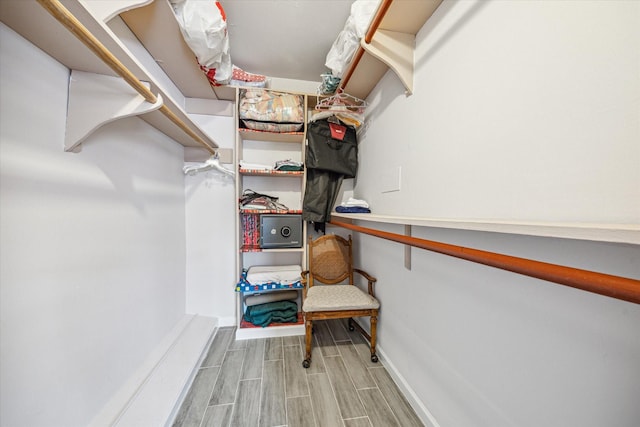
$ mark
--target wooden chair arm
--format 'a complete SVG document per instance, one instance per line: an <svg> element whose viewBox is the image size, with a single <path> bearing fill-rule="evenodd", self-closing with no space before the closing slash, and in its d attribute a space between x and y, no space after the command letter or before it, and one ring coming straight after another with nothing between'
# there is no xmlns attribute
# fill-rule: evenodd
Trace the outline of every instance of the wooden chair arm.
<svg viewBox="0 0 640 427"><path fill-rule="evenodd" d="M377 279L364 271L360 269L354 268L353 271L358 273L364 277L368 282L368 292L370 295L375 297L374 292L373 286L377 281Z"/></svg>
<svg viewBox="0 0 640 427"><path fill-rule="evenodd" d="M302 293L303 291L302 299L303 297L303 302L306 298L308 286L307 285L308 282L307 277L309 274L309 270L306 270L301 272L301 282L303 286Z"/></svg>
<svg viewBox="0 0 640 427"><path fill-rule="evenodd" d="M370 282L371 282L375 283L377 280L376 278L370 275L364 271L360 269L354 268L353 270L361 275Z"/></svg>

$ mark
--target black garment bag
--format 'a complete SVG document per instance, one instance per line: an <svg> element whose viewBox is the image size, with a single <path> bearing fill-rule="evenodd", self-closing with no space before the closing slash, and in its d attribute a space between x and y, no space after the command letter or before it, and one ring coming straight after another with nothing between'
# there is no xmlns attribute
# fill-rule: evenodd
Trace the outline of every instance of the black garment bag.
<svg viewBox="0 0 640 427"><path fill-rule="evenodd" d="M328 171L342 174L344 178L352 178L356 177L358 162L357 158L358 154L356 131L353 127L331 122L325 119L313 122L308 125L307 134L308 145L306 155L306 165L307 169L315 169Z"/></svg>
<svg viewBox="0 0 640 427"><path fill-rule="evenodd" d="M357 140L355 128L334 123L325 119L309 123L307 129L307 143L305 165L307 172L306 188L303 203L303 220L313 222L317 231L324 231L324 223L330 220L332 207L335 203L343 178L352 178L356 176L358 163L357 156Z"/></svg>

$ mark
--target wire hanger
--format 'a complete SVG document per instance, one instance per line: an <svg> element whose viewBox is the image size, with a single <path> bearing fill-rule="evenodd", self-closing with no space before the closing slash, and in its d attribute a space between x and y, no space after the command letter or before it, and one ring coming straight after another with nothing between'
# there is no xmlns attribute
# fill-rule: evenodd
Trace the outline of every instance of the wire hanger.
<svg viewBox="0 0 640 427"><path fill-rule="evenodd" d="M218 153L217 152L203 163L198 164L194 165L185 165L183 168L183 172L187 175L193 176L200 172L203 172L211 170L215 170L223 173L233 178L235 177L235 173L231 170L227 169L220 164Z"/></svg>

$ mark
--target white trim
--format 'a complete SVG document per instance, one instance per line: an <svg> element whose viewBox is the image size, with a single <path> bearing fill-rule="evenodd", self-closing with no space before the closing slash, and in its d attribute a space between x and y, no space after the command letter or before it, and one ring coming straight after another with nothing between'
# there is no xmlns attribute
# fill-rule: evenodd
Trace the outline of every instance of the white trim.
<svg viewBox="0 0 640 427"><path fill-rule="evenodd" d="M236 325L236 320L235 316L232 316L228 317L222 317L218 318L218 327L235 327Z"/></svg>
<svg viewBox="0 0 640 427"><path fill-rule="evenodd" d="M348 214L333 212L332 218L340 220L356 220L427 227L493 232L536 236L622 243L640 244L640 224L576 223L537 222L490 220L466 220L411 217L371 214Z"/></svg>
<svg viewBox="0 0 640 427"><path fill-rule="evenodd" d="M396 368L387 357L381 346L377 346L376 351L380 360L410 405L415 410L416 414L427 427L441 427L434 416L426 407Z"/></svg>
<svg viewBox="0 0 640 427"><path fill-rule="evenodd" d="M175 403L172 411L165 423L165 427L169 427L173 425L181 407L188 393L192 386L196 376L204 360L208 354L215 337L221 329L219 324L218 327L214 328L214 333L212 333L197 362L193 367L191 374L183 389Z"/></svg>
<svg viewBox="0 0 640 427"><path fill-rule="evenodd" d="M305 330L304 325L281 326L277 326L261 328L237 328L235 340L242 340L258 338L262 338L281 337L299 335L305 335Z"/></svg>
<svg viewBox="0 0 640 427"><path fill-rule="evenodd" d="M147 359L112 398L91 422L90 426L119 426L164 425L167 419L174 415L176 402L179 401L192 378L194 370L204 351L210 343L210 339L217 324L218 319L186 314L161 342L155 350L151 352Z"/></svg>

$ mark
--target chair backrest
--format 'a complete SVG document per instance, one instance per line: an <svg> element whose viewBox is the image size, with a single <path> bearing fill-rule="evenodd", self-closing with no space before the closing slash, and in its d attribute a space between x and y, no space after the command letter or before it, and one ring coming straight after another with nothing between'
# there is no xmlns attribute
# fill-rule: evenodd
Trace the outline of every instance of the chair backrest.
<svg viewBox="0 0 640 427"><path fill-rule="evenodd" d="M352 245L351 236L347 239L337 235L326 235L313 240L310 237L308 246L309 266L309 286L313 286L314 279L326 284L334 284L342 282L347 279L349 284L353 284Z"/></svg>

